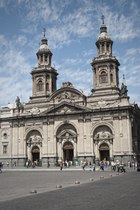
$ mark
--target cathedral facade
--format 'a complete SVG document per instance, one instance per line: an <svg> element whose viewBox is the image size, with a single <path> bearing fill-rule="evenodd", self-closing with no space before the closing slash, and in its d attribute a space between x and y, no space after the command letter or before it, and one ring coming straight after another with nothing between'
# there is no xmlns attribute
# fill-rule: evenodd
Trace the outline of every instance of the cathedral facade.
<svg viewBox="0 0 140 210"><path fill-rule="evenodd" d="M91 63L93 74L93 89L88 97L74 87L71 82L64 82L61 88L57 90L57 70L52 65L52 53L48 46L48 41L44 34L39 48L37 54L38 66L32 69L32 95L28 103L22 104L17 96L15 107L5 107L0 110L0 161L16 162L19 165L24 165L27 160L36 161L42 165L46 165L48 161L54 165L62 161L70 161L74 164L85 159L92 162L119 160L125 162L134 161L139 157L140 149L140 110L137 104L130 104L127 92L127 87L124 79L120 88L119 85L119 62L115 56L113 56L112 51L113 42L108 34L106 25L102 22L99 35L96 42L97 52L97 56L93 59Z"/></svg>

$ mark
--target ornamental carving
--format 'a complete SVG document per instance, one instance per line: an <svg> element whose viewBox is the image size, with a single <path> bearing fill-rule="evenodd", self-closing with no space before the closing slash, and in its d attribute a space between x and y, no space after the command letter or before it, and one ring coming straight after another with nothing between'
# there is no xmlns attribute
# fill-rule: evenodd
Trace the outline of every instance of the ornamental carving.
<svg viewBox="0 0 140 210"><path fill-rule="evenodd" d="M93 137L95 144L98 144L98 142L109 142L111 145L113 142L113 137L112 130L107 126L100 126L95 129Z"/></svg>
<svg viewBox="0 0 140 210"><path fill-rule="evenodd" d="M75 97L79 96L75 94L74 94L69 91L64 91L63 93L59 94L56 98L58 101L59 102L63 100L69 100L67 101L75 100Z"/></svg>
<svg viewBox="0 0 140 210"><path fill-rule="evenodd" d="M73 88L73 86L71 82L66 82L62 83L62 88L66 87L70 87Z"/></svg>
<svg viewBox="0 0 140 210"><path fill-rule="evenodd" d="M42 146L42 137L39 131L35 130L32 131L31 130L27 136L27 146L31 147L31 145L38 145Z"/></svg>
<svg viewBox="0 0 140 210"><path fill-rule="evenodd" d="M96 134L94 138L97 139L109 139L113 137L111 133L107 131L101 131L97 133Z"/></svg>
<svg viewBox="0 0 140 210"><path fill-rule="evenodd" d="M77 140L77 133L75 128L73 128L75 127L69 124L65 124L61 126L60 127L58 130L56 135L57 139L58 142L60 143L64 142L63 143L68 141L73 142L75 142L76 144Z"/></svg>
<svg viewBox="0 0 140 210"><path fill-rule="evenodd" d="M3 141L4 139L4 141L8 139L9 137L9 130L7 129L3 129L1 133L1 137Z"/></svg>
<svg viewBox="0 0 140 210"><path fill-rule="evenodd" d="M62 142L64 143L65 142L71 142L76 143L77 142L77 138L75 134L72 134L68 132L65 133L61 135L57 137L59 138L57 138L59 143L63 143Z"/></svg>

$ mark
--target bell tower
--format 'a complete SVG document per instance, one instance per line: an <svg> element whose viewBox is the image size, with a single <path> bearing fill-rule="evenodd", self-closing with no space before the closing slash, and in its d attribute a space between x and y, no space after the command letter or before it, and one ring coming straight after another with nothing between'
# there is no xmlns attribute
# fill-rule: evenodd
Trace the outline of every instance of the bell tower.
<svg viewBox="0 0 140 210"><path fill-rule="evenodd" d="M97 56L92 60L91 64L93 71L93 84L92 95L95 96L103 98L110 97L110 96L117 97L119 96L119 81L118 76L119 68L118 68L120 64L119 63L115 56L112 55L112 50L113 42L109 36L107 30L107 28L104 22L104 16L102 16L102 23L100 29L100 34L96 42L97 52L98 50Z"/></svg>
<svg viewBox="0 0 140 210"><path fill-rule="evenodd" d="M44 99L48 97L55 91L57 87L56 86L57 76L58 74L55 68L51 66L52 55L53 55L48 46L48 41L45 35L45 29L44 31L43 37L41 40L41 44L37 52L37 54L38 66L34 68L33 69L31 73L32 77L32 97L29 98L32 100L40 99Z"/></svg>

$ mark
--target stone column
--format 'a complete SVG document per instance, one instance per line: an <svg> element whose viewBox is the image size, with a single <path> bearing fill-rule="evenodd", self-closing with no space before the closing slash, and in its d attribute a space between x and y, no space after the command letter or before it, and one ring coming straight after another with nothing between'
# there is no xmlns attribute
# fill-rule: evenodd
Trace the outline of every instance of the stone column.
<svg viewBox="0 0 140 210"><path fill-rule="evenodd" d="M97 159L101 158L99 156L98 144L97 140L94 144L95 152L95 158Z"/></svg>
<svg viewBox="0 0 140 210"><path fill-rule="evenodd" d="M110 148L110 159L113 159L113 142L110 142L109 146Z"/></svg>
<svg viewBox="0 0 140 210"><path fill-rule="evenodd" d="M32 162L31 151L31 147L27 146L27 156L28 160L31 160Z"/></svg>
<svg viewBox="0 0 140 210"><path fill-rule="evenodd" d="M62 145L61 138L57 143L57 148L58 158L61 159L62 159Z"/></svg>
<svg viewBox="0 0 140 210"><path fill-rule="evenodd" d="M74 139L73 145L74 143L74 158L77 157L77 143Z"/></svg>

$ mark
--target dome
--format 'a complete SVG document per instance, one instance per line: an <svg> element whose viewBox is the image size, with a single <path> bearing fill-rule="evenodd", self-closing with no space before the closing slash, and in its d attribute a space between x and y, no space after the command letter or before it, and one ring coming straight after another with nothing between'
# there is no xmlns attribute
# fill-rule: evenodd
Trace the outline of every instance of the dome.
<svg viewBox="0 0 140 210"><path fill-rule="evenodd" d="M38 52L46 52L50 51L48 47L49 46L45 44L41 44L41 45L38 50Z"/></svg>
<svg viewBox="0 0 140 210"><path fill-rule="evenodd" d="M43 37L41 41L41 44L39 48L37 53L48 53L49 52L50 53L51 52L49 48L48 47L48 42L47 44L48 40L47 41L46 37Z"/></svg>
<svg viewBox="0 0 140 210"><path fill-rule="evenodd" d="M107 28L105 24L102 24L100 28L100 34L97 39L97 43L100 42L105 42L103 41L111 42L112 42L112 41L107 32Z"/></svg>
<svg viewBox="0 0 140 210"><path fill-rule="evenodd" d="M110 39L110 38L106 32L102 32L99 36L98 38L100 39L105 38Z"/></svg>

